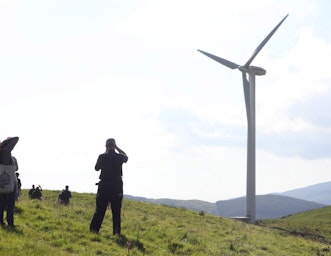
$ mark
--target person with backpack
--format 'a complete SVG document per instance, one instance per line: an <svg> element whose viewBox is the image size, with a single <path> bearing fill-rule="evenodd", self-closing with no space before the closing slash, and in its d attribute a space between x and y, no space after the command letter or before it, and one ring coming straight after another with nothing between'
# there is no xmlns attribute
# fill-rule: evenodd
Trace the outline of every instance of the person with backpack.
<svg viewBox="0 0 331 256"><path fill-rule="evenodd" d="M7 211L6 220L7 218L7 223L9 227L14 228L14 210L16 198L17 188L18 184L17 183L17 177L15 173L18 169L17 161L13 160L11 153L17 143L19 139L18 137L10 137L0 143L0 225L4 226L5 224L3 219L5 210Z"/></svg>
<svg viewBox="0 0 331 256"><path fill-rule="evenodd" d="M97 171L101 170L101 173L99 177L98 190L96 198L96 209L94 215L90 224L90 231L94 233L98 233L101 227L106 210L109 203L111 208L112 213L113 229L113 235L121 235L121 210L123 195L122 168L122 164L128 162L128 157L125 152L118 147L114 139L108 139L106 142L106 152L98 156L97 162L95 166L95 170Z"/></svg>

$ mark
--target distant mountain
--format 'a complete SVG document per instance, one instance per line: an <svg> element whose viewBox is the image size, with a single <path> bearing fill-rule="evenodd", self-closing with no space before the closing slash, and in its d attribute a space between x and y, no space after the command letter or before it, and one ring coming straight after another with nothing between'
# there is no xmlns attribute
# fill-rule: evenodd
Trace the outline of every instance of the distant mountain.
<svg viewBox="0 0 331 256"><path fill-rule="evenodd" d="M256 219L261 219L278 218L309 210L324 207L325 205L300 199L293 198L285 196L279 195L267 194L269 195L260 195L256 196ZM225 200L216 202L217 211L217 215L225 217L230 217L245 216L245 197L241 197L235 199Z"/></svg>
<svg viewBox="0 0 331 256"><path fill-rule="evenodd" d="M147 202L181 208L185 208L197 211L213 214L224 217L232 217L245 216L245 197L238 198L211 203L199 200L179 200L163 198L159 199L153 199L142 197L136 197L125 194L125 198L132 200ZM256 196L256 219L278 218L301 212L308 210L324 207L325 205L317 203L289 197L286 196L269 194L270 195L260 195Z"/></svg>
<svg viewBox="0 0 331 256"><path fill-rule="evenodd" d="M331 181L328 182L322 183L321 183L309 186L302 188L291 190L281 193L273 193L275 194L287 196L291 197L305 200L323 204L327 205L331 205Z"/></svg>
<svg viewBox="0 0 331 256"><path fill-rule="evenodd" d="M306 187L292 190L280 193L276 193L265 195L256 195L256 219L278 218L308 210L319 208L327 205L331 205L331 181L329 182L321 183ZM228 217L245 216L245 197L238 198L220 201L214 203L198 200L178 200L165 198L155 199L125 195L125 198L133 200L153 203L177 207L180 207L202 212L209 213L221 216Z"/></svg>
<svg viewBox="0 0 331 256"><path fill-rule="evenodd" d="M142 197L138 197L127 195L123 196L128 199L133 200L147 202L163 205L171 206L180 208L184 208L213 214L218 215L217 213L216 204L200 200L179 200L164 198L157 199L153 199Z"/></svg>

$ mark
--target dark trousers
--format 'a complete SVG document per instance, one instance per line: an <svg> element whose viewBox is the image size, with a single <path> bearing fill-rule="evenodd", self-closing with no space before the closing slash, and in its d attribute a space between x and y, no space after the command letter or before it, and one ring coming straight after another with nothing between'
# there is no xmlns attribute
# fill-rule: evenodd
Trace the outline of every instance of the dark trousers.
<svg viewBox="0 0 331 256"><path fill-rule="evenodd" d="M4 213L5 209L7 213L6 217L8 225L13 227L14 225L14 210L16 198L16 187L14 191L14 192L7 194L0 194L0 223L3 223Z"/></svg>
<svg viewBox="0 0 331 256"><path fill-rule="evenodd" d="M96 199L96 210L90 224L90 231L98 233L101 227L107 207L110 203L112 213L113 229L113 234L121 234L121 210L123 195L123 185L121 181L119 184L99 184L98 192Z"/></svg>

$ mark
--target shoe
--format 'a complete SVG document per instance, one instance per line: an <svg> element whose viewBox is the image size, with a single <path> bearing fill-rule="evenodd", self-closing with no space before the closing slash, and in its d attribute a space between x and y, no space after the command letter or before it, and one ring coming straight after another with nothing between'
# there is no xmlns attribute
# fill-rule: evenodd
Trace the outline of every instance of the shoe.
<svg viewBox="0 0 331 256"><path fill-rule="evenodd" d="M98 234L99 232L99 231L91 229L90 228L90 232L93 233Z"/></svg>
<svg viewBox="0 0 331 256"><path fill-rule="evenodd" d="M115 228L113 231L113 235L115 235L120 236L120 232L118 228Z"/></svg>

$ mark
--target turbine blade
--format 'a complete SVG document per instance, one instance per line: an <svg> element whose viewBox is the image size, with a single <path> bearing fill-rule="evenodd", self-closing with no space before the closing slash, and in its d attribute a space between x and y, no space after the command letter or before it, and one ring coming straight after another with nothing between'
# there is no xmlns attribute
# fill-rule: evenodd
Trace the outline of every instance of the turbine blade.
<svg viewBox="0 0 331 256"><path fill-rule="evenodd" d="M214 60L228 67L228 68L235 69L239 67L239 65L237 64L227 60L211 54L198 49L198 51L209 57Z"/></svg>
<svg viewBox="0 0 331 256"><path fill-rule="evenodd" d="M249 60L248 60L244 66L247 67L248 67L257 55L268 41L276 31L281 25L288 16L288 13L279 23L268 35L260 44L253 53Z"/></svg>

